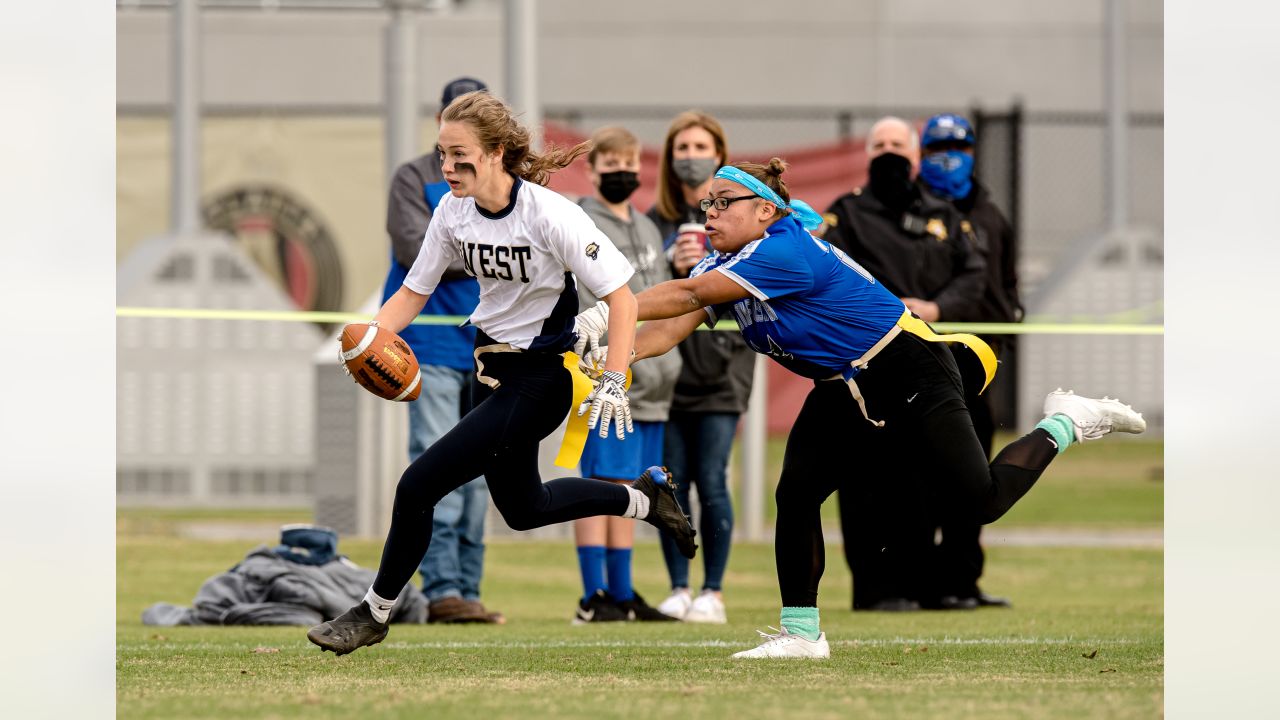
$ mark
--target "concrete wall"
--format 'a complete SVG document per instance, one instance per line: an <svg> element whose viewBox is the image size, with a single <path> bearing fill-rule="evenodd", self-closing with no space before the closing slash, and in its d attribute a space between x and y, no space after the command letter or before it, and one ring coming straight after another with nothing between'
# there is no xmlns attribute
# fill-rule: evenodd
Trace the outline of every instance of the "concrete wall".
<svg viewBox="0 0 1280 720"><path fill-rule="evenodd" d="M721 1L613 3L585 0L542 0L539 4L539 81L542 102L552 108L627 106L901 107L928 110L1004 107L1019 96L1028 111L1101 111L1103 98L1103 0L1074 3L1044 0L991 0L964 4L934 0L810 0L786 5ZM344 306L355 307L379 285L385 267L385 169L382 144L383 36L388 20L383 12L208 10L203 14L204 197L239 182L269 182L289 188L329 224L338 242L346 274ZM126 8L117 12L118 180L117 249L121 258L140 240L165 230L168 223L169 12ZM1103 151L1101 127L1028 125L1024 153L1023 237L1029 281L1046 273L1073 239L1097 230L1101 219ZM419 95L425 110L420 147L434 143L433 113L443 82L462 74L476 75L503 91L502 4L496 0L467 0L448 12L421 15ZM1159 0L1129 0L1129 83L1132 110L1162 111L1163 11ZM1131 216L1146 227L1160 228L1163 211L1162 127L1131 130L1133 186ZM735 151L829 142L836 134L832 120L734 119L725 121ZM660 142L668 114L619 118L650 144ZM607 120L586 115L584 129Z"/></svg>
<svg viewBox="0 0 1280 720"><path fill-rule="evenodd" d="M591 0L542 0L538 5L539 83L544 103L556 105L628 103L964 106L974 102L999 106L1020 95L1030 109L1097 110L1103 105L1103 0L988 0L959 3L946 0L803 0L786 4L672 0L620 3ZM379 104L383 91L381 39L387 21L384 13L208 10L204 15L206 65L204 99L211 104L290 106ZM437 98L442 83L462 73L485 77L502 92L502 4L496 0L471 0L444 14L423 15L419 24L423 66L420 93L424 100ZM117 94L122 105L164 103L169 96L168 12L126 8L118 13ZM1128 0L1129 84L1133 109L1155 112L1163 108L1163 9L1160 0Z"/></svg>

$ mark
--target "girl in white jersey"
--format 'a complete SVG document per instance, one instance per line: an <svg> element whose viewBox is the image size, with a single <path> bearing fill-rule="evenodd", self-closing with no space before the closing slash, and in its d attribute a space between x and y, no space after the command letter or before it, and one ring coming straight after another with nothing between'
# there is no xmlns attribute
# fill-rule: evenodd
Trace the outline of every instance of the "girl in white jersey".
<svg viewBox="0 0 1280 720"><path fill-rule="evenodd" d="M494 503L512 529L523 530L602 514L641 518L674 535L689 558L694 554L693 530L675 498L672 485L663 468L650 468L630 486L579 477L542 482L538 472L538 442L555 430L570 410L572 382L562 355L578 342L576 277L609 307L608 333L618 350L578 413L591 409L589 424L605 434L612 419L619 437L632 428L623 383L636 325L636 301L627 284L633 271L626 259L578 206L543 186L550 174L586 151L586 142L569 150L531 151L529 133L515 121L509 107L483 90L458 97L443 112L438 144L444 176L452 191L440 201L418 257L400 289L382 306L373 322L398 333L419 314L449 263L459 260L480 281L480 301L470 320L478 328L476 346L477 376L472 388L474 409L405 471L397 486L392 519L378 573L364 600L337 618L311 628L308 640L340 655L381 641L387 634L387 620L395 599L410 580L429 544L434 504L452 490L485 474Z"/></svg>

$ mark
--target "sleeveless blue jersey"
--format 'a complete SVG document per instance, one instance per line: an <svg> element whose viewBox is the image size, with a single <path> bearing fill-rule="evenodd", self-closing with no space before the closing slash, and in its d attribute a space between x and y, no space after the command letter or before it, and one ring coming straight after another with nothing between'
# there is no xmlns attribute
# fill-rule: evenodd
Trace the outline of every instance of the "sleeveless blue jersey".
<svg viewBox="0 0 1280 720"><path fill-rule="evenodd" d="M707 257L691 272L691 277L713 270L721 272L751 293L748 298L705 309L713 320L734 316L748 345L757 352L768 355L788 369L806 378L821 379L840 374L847 378L855 372L850 363L861 357L890 331L904 311L904 304L840 249L812 236L789 216L771 225L763 236L731 255L717 254Z"/></svg>
<svg viewBox="0 0 1280 720"><path fill-rule="evenodd" d="M448 325L410 325L399 334L410 345L420 365L436 365L461 370L473 369L473 354L476 328L470 326L460 327ZM475 278L469 277L440 283L430 297L421 314L470 316L479 302L479 285ZM383 303L400 288L409 269L397 262L392 252L390 267L384 286ZM430 183L424 187L424 198L433 213L448 188L447 182Z"/></svg>

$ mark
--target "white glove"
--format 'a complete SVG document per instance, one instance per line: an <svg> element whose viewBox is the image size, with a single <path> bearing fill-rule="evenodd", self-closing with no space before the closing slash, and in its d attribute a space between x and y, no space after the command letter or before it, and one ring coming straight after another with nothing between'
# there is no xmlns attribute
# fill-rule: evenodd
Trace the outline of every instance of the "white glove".
<svg viewBox="0 0 1280 720"><path fill-rule="evenodd" d="M626 432L633 432L633 426L625 387L626 377L624 373L606 370L601 373L601 377L592 391L581 404L577 413L579 417L586 413L589 406L591 411L588 420L588 429L594 429L599 422L599 437L607 438L610 421L614 422L618 440L625 439Z"/></svg>
<svg viewBox="0 0 1280 720"><path fill-rule="evenodd" d="M340 344L339 346L339 365L340 367L347 377L352 377L352 374L348 367L347 367L345 358L343 357L343 353Z"/></svg>
<svg viewBox="0 0 1280 720"><path fill-rule="evenodd" d="M595 380L599 379L606 363L608 352L608 346L598 346L587 351L585 355L579 357L579 369L588 377Z"/></svg>
<svg viewBox="0 0 1280 720"><path fill-rule="evenodd" d="M585 356L587 352L599 345L600 339L607 331L609 312L608 304L603 301L598 301L595 305L576 316L574 329L578 338L574 345L574 352L581 358Z"/></svg>
<svg viewBox="0 0 1280 720"><path fill-rule="evenodd" d="M608 345L599 346L587 351L586 355L580 357L579 362L579 369L588 377L594 380L598 380L600 378L607 361L609 350ZM633 363L636 353L633 348L631 356Z"/></svg>
<svg viewBox="0 0 1280 720"><path fill-rule="evenodd" d="M344 352L342 348L342 339L341 334L337 337L339 354L339 365L348 378L353 376L347 365L347 361L344 356ZM367 325L374 326L379 326L379 322L376 320L371 320Z"/></svg>

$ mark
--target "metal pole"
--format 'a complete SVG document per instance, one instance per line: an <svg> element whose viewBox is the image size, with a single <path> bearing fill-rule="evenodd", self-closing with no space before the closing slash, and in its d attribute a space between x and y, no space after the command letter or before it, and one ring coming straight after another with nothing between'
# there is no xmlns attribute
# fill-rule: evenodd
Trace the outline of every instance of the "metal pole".
<svg viewBox="0 0 1280 720"><path fill-rule="evenodd" d="M744 535L746 540L756 542L764 540L765 465L766 461L767 433L766 420L768 387L767 362L763 356L756 354L751 394L742 437L743 465L743 485L741 489L741 499L745 524Z"/></svg>
<svg viewBox="0 0 1280 720"><path fill-rule="evenodd" d="M1107 229L1112 235L1128 225L1128 192L1129 188L1127 126L1127 55L1126 26L1127 0L1107 0L1106 31L1106 65L1104 69L1106 93L1107 134L1106 145L1108 157L1107 174Z"/></svg>
<svg viewBox="0 0 1280 720"><path fill-rule="evenodd" d="M199 201L200 193L200 119L199 111L201 46L199 30L200 18L199 0L175 0L172 12L172 52L173 64L172 87L173 98L172 139L171 229L176 234L190 234L200 229Z"/></svg>
<svg viewBox="0 0 1280 720"><path fill-rule="evenodd" d="M506 100L516 113L521 115L522 124L533 134L533 144L536 149L542 146L542 112L538 94L537 79L537 47L536 42L537 0L506 0L505 6L506 86Z"/></svg>
<svg viewBox="0 0 1280 720"><path fill-rule="evenodd" d="M390 0L391 17L386 31L385 52L385 89L386 175L389 179L399 165L418 156L419 134L417 84L418 52L417 43L417 20L422 0Z"/></svg>

